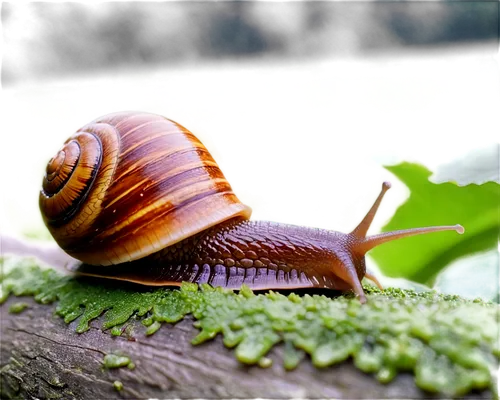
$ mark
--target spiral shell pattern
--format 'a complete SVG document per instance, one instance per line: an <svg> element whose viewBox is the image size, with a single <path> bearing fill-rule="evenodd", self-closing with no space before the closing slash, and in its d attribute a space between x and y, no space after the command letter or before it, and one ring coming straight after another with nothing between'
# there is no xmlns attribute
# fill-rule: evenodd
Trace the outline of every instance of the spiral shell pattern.
<svg viewBox="0 0 500 400"><path fill-rule="evenodd" d="M197 233L236 216L249 217L252 210L240 202L214 160L200 141L187 129L168 119L154 114L131 112L124 112L104 116L83 127L67 140L61 149L48 163L43 181L39 199L40 208L45 223L57 242L67 253L84 262L95 265L111 265L139 259L163 249Z"/></svg>

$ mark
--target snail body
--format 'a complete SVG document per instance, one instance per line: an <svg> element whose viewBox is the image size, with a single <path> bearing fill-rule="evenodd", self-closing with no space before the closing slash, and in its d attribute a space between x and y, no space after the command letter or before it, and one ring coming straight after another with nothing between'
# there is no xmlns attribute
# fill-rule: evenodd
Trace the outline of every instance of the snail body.
<svg viewBox="0 0 500 400"><path fill-rule="evenodd" d="M164 117L148 113L124 112L104 116L84 126L66 141L62 148L48 163L39 198L43 220L56 241L63 250L83 263L73 267L76 273L129 281L149 285L179 285L183 281L209 284L237 289L244 283L254 289L271 289L313 287L355 292L363 303L366 299L360 282L363 277L373 278L365 269L365 255L370 249L387 241L418 234L444 230L464 231L460 225L409 229L365 237L385 192L391 187L386 183L371 209L355 230L348 234L333 231L262 221L250 221L251 209L239 200L210 154L198 139L184 127Z"/></svg>

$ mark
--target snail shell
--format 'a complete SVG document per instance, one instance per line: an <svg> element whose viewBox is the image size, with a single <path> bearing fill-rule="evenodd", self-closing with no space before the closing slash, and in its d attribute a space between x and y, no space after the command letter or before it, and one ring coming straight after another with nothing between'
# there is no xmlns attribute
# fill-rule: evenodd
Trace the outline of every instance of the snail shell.
<svg viewBox="0 0 500 400"><path fill-rule="evenodd" d="M240 216L248 220L252 209L239 201L215 161L200 141L186 128L164 117L147 113L122 112L104 116L82 127L65 142L63 146L48 163L39 198L39 203L44 222L60 247L72 256L86 263L97 265L111 265L142 258L229 219Z"/></svg>
<svg viewBox="0 0 500 400"><path fill-rule="evenodd" d="M364 276L377 282L366 270L365 252L388 241L419 234L445 230L464 231L460 225L407 229L366 237L367 232L389 184L385 183L373 206L358 226L348 235L340 232L261 221L249 221L251 209L239 201L216 163L202 144L190 131L169 119L148 113L122 112L102 117L84 126L66 141L62 148L48 163L39 198L40 207L45 224L62 249L84 263L76 268L78 273L153 285L179 285L183 280L238 289L243 283L255 289L319 287L343 291L353 290L362 302L366 301L361 282ZM117 267L103 267L118 263Z"/></svg>

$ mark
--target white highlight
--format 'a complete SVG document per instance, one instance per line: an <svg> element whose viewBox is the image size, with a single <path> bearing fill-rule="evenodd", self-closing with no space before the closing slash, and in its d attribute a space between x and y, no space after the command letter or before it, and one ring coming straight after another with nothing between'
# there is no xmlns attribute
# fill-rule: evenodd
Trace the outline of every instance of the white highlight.
<svg viewBox="0 0 500 400"><path fill-rule="evenodd" d="M98 97L96 105L80 105L80 97L75 96L59 103L68 108L75 127L99 116L111 112L127 109L134 109L150 105L158 105L167 109L179 117L205 118L209 119L210 128L214 128L214 119L235 120L248 119L249 112L361 112L374 112L371 106L367 106L367 98L376 79L365 79L358 73L342 73L343 79L332 78L315 81L282 81L276 80L240 81L226 81L224 89L188 89L166 88L161 89L145 88L143 97ZM463 73L419 73L409 74L397 72L386 73L384 79L388 81L402 79L406 76L432 82L447 96L461 95L490 96L498 97L499 83L499 65L495 64L492 68L480 70L474 66L466 66ZM399 144L377 145L375 152L360 152L360 168L379 168L383 165L394 164L401 161ZM378 119L391 119L391 114L376 113ZM440 163L435 171L444 171L443 166L454 164ZM279 217L285 219L301 220L305 217L288 217ZM375 181L377 177L369 177L369 183ZM456 112L466 112L466 104L463 109ZM238 187L245 184L232 182ZM436 174L434 178L439 180L440 175ZM440 103L438 97L434 104Z"/></svg>

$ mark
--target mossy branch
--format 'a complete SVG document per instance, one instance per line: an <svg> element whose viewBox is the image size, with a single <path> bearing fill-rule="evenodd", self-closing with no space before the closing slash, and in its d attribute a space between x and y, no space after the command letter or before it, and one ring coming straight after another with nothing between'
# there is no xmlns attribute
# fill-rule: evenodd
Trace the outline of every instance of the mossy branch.
<svg viewBox="0 0 500 400"><path fill-rule="evenodd" d="M368 303L362 306L355 298L347 296L333 298L322 295L269 293L257 295L245 287L238 293L211 288L207 285L184 284L181 289L149 288L63 276L51 269L41 269L34 258L4 259L1 296L11 311L24 311L18 316L7 315L6 306L2 306L2 317L9 321L1 335L13 341L9 343L10 354L2 354L2 393L10 395L30 392L15 377L30 356L13 344L17 335L46 344L55 330L66 353L82 352L94 355L94 364L116 348L125 356L130 356L138 368L121 374L105 370L91 379L105 379L111 391L121 386L121 395L131 389L130 395L165 397L165 392L151 391L149 385L141 386L130 374L145 380L142 374L151 368L165 369L165 362L197 365L194 370L204 371L208 365L215 370L229 363L240 376L237 381L250 397L295 396L287 388L306 368L313 382L319 375L318 387L308 384L301 387L305 397L345 397L389 397L389 393L399 393L398 397L423 397L432 393L455 397L478 391L483 394L495 389L496 377L492 374L500 356L498 337L498 306L478 300L470 301L457 297L395 289L380 290L367 286ZM39 303L57 303L55 311L69 326L65 327L61 320L48 318L41 327L39 318L45 309L24 298L22 308L10 294L33 297ZM283 386L252 391L250 382L262 388L254 376L272 376ZM178 397L214 397L198 384L199 390L177 391ZM50 390L61 394L72 385L54 388L50 381L62 382L61 373L54 370L54 377L48 379ZM157 352L166 360L145 359L141 354L144 347L153 354ZM172 377L156 372L157 385L162 389ZM222 390L234 398L237 391L211 384L211 390ZM231 353L220 345L220 339L227 348L233 348L237 361L228 359ZM36 357L58 359L43 354L43 346L38 348ZM88 339L97 337L100 345L93 349ZM344 382L334 380L341 370ZM360 382L345 386L354 376ZM175 376L180 383L189 383L184 377ZM272 373L264 371L261 367L271 367ZM331 380L327 386L321 379ZM307 354L313 363L304 359ZM192 326L192 315L197 332Z"/></svg>

